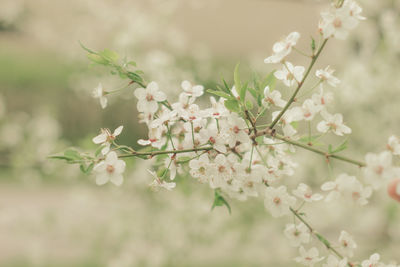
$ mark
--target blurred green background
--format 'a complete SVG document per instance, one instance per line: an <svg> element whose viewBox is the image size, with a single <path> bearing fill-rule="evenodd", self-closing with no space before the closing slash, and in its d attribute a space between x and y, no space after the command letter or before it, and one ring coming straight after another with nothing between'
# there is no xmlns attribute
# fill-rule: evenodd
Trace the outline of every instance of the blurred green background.
<svg viewBox="0 0 400 267"><path fill-rule="evenodd" d="M146 135L144 125L138 125L132 90L111 98L109 108L102 110L96 100L91 98L91 91L100 82L109 90L125 86L124 82L111 76L108 71L100 68L90 68L79 41L96 50L110 48L136 61L148 80L155 80L172 97L179 94L181 81L186 79L211 88L222 74L229 79L236 63L240 61L245 76L253 70L266 74L273 69L262 62L270 53L272 44L291 31L301 31L300 49L308 49L310 35L316 35L319 12L327 6L329 1L205 0L150 0L146 1L78 0L62 1L30 0L1 0L0 5L0 266L296 266L292 259L298 254L284 237L282 232L289 218L271 220L260 199L244 202L230 201L233 211L232 216L222 207L210 212L214 192L205 186L197 184L188 177L180 179L175 191L154 193L147 188L151 180L146 171L148 162L130 160L123 187L96 186L93 177L80 174L78 167L48 160L47 156L72 146L94 151L95 145L90 142L101 127L113 128L124 125L121 143L136 146L136 140ZM362 159L366 152L384 149L387 137L400 131L399 93L400 87L400 6L398 1L385 0L381 1L366 0L361 2L368 18L346 42L332 41L318 64L321 68L330 63L343 83L333 91L336 98L335 111L343 113L347 124L353 129L348 154ZM376 193L368 206L362 208L341 203L316 205L309 209L308 216L317 229L335 241L342 229L353 233L360 248L355 257L360 260L377 250L386 260L400 260L399 205L391 201L383 190ZM307 152L300 152L298 173L287 181L290 186L304 180L316 187L329 178L323 159ZM334 164L335 174L348 170L355 175L358 171L341 164ZM300 64L304 59L295 54L293 60Z"/></svg>

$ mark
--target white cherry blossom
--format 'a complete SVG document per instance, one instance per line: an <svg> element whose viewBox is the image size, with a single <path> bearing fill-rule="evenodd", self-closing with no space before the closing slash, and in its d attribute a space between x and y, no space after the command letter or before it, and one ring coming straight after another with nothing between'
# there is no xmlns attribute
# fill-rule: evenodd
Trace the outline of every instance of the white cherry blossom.
<svg viewBox="0 0 400 267"><path fill-rule="evenodd" d="M324 259L324 257L319 257L319 252L317 248L313 247L307 251L302 245L299 249L300 256L295 258L295 261L302 264L306 266L313 266Z"/></svg>
<svg viewBox="0 0 400 267"><path fill-rule="evenodd" d="M389 137L387 144L387 148L392 154L397 156L400 155L400 143L399 138L393 135Z"/></svg>
<svg viewBox="0 0 400 267"><path fill-rule="evenodd" d="M222 134L218 131L218 127L215 125L211 125L213 126L210 126L206 129L201 129L199 133L200 135L200 139L201 143L205 143L209 142L216 150L222 153L226 153L227 149L226 148L227 136L223 134Z"/></svg>
<svg viewBox="0 0 400 267"><path fill-rule="evenodd" d="M364 186L358 181L356 177L343 173L338 176L335 181L326 182L320 187L324 191L330 191L330 193L326 196L325 201L329 202L337 199L342 196L346 199L352 200L355 203L361 205L365 205L368 203L368 199L372 193L372 188L368 186Z"/></svg>
<svg viewBox="0 0 400 267"><path fill-rule="evenodd" d="M377 253L373 253L368 260L366 260L362 261L361 266L364 267L384 267L384 264L380 262L380 255Z"/></svg>
<svg viewBox="0 0 400 267"><path fill-rule="evenodd" d="M153 114L158 110L158 102L161 102L166 100L166 96L164 92L160 91L157 83L155 82L150 82L147 86L146 88L140 88L136 89L134 93L138 100L137 107L138 111L141 112Z"/></svg>
<svg viewBox="0 0 400 267"><path fill-rule="evenodd" d="M369 153L365 156L366 166L364 169L364 177L367 183L371 185L376 189L377 189L382 185L384 181L393 178L396 173L398 172L397 169L393 168L392 163L392 154L388 151L384 151L379 154Z"/></svg>
<svg viewBox="0 0 400 267"><path fill-rule="evenodd" d="M105 147L100 152L104 155L108 153L109 152L111 143L115 140L118 135L120 135L123 129L123 126L119 126L119 127L115 129L113 133L108 129L101 129L101 133L92 139L93 143L98 144L100 144Z"/></svg>
<svg viewBox="0 0 400 267"><path fill-rule="evenodd" d="M277 79L282 80L285 85L289 87L290 87L300 82L303 78L304 73L305 69L303 66L295 66L291 63L289 62L285 62L282 67L282 69L275 71L274 75Z"/></svg>
<svg viewBox="0 0 400 267"><path fill-rule="evenodd" d="M333 94L330 92L324 92L323 86L324 85L320 84L320 89L319 93L314 93L311 98L317 106L319 106L321 111L322 110L325 109L327 105L331 103L333 100Z"/></svg>
<svg viewBox="0 0 400 267"><path fill-rule="evenodd" d="M348 257L353 257L354 253L354 251L357 247L357 245L354 240L352 236L347 232L345 231L341 231L341 233L339 239L340 248L343 253L344 254Z"/></svg>
<svg viewBox="0 0 400 267"><path fill-rule="evenodd" d="M211 170L212 166L210 162L208 154L202 154L198 159L194 159L189 162L190 172L191 176L198 179L200 182L204 183L209 181L209 178L211 174Z"/></svg>
<svg viewBox="0 0 400 267"><path fill-rule="evenodd" d="M336 87L340 82L340 80L334 76L333 75L333 74L335 70L331 69L330 66L328 66L324 69L320 69L316 71L316 75L321 81L325 81L330 85L333 87Z"/></svg>
<svg viewBox="0 0 400 267"><path fill-rule="evenodd" d="M350 30L354 29L358 24L360 20L366 19L360 15L362 11L361 7L353 0L345 0L343 6L339 8L333 7L330 11L321 13L321 19L319 25L319 30L323 35L324 38L328 38L333 37L339 39L346 39Z"/></svg>
<svg viewBox="0 0 400 267"><path fill-rule="evenodd" d="M161 180L157 175L156 172L150 170L146 170L154 177L154 180L149 185L153 191L158 191L162 188L167 190L170 191L176 187L176 183L172 182L166 182L165 180Z"/></svg>
<svg viewBox="0 0 400 267"><path fill-rule="evenodd" d="M126 165L124 161L118 159L116 152L112 151L107 154L105 159L96 165L95 165L93 169L96 174L96 185L103 185L109 181L118 186L120 186L123 182L123 176L122 174L125 170Z"/></svg>
<svg viewBox="0 0 400 267"><path fill-rule="evenodd" d="M164 125L160 126L162 127L149 128L148 139L140 139L136 142L139 142L137 143L143 146L150 145L153 147L160 149L167 141L166 132L167 134L167 127Z"/></svg>
<svg viewBox="0 0 400 267"><path fill-rule="evenodd" d="M303 103L301 108L302 110L303 119L307 121L309 121L313 120L316 114L321 110L321 106L317 105L312 99L306 99Z"/></svg>
<svg viewBox="0 0 400 267"><path fill-rule="evenodd" d="M322 267L347 267L348 265L348 263L347 258L339 259L332 255L329 255L327 259L327 262L322 265Z"/></svg>
<svg viewBox="0 0 400 267"><path fill-rule="evenodd" d="M203 96L204 88L202 85L194 85L194 86L188 81L186 80L181 83L181 86L184 91L184 93L188 95L189 96L196 98L201 96L202 94Z"/></svg>
<svg viewBox="0 0 400 267"><path fill-rule="evenodd" d="M335 134L341 136L345 134L349 134L352 132L350 128L343 123L343 118L342 114L337 113L333 115L324 110L319 114L321 114L324 120L318 123L317 128L318 131L324 133L331 131Z"/></svg>
<svg viewBox="0 0 400 267"><path fill-rule="evenodd" d="M271 186L265 189L265 195L264 204L266 208L271 214L274 217L280 217L286 215L290 213L290 206L294 205L296 202L296 198L292 196L290 196L287 192L286 186L281 186L277 188L271 187Z"/></svg>
<svg viewBox="0 0 400 267"><path fill-rule="evenodd" d="M300 183L296 189L292 191L293 195L307 202L318 201L323 199L323 196L320 194L312 194L312 189L307 185L303 183Z"/></svg>
<svg viewBox="0 0 400 267"><path fill-rule="evenodd" d="M247 126L246 122L242 118L237 115L233 113L233 114L230 115L226 121L221 122L221 127L220 127L223 131L223 132L227 137L226 143L232 148L236 146L237 142L244 143L246 143L250 141L248 134L246 131Z"/></svg>
<svg viewBox="0 0 400 267"><path fill-rule="evenodd" d="M282 61L287 55L289 55L292 50L292 47L296 45L297 42L301 35L297 32L292 32L283 40L274 44L273 47L273 55L269 57L264 60L264 63L278 63Z"/></svg>
<svg viewBox="0 0 400 267"><path fill-rule="evenodd" d="M212 108L206 109L205 114L206 116L211 117L216 119L227 116L229 115L229 111L226 108L224 104L225 99L221 97L218 101L213 97L210 97L211 107Z"/></svg>
<svg viewBox="0 0 400 267"><path fill-rule="evenodd" d="M275 106L283 108L286 104L287 102L280 97L282 97L281 93L277 90L270 91L270 90L269 86L266 86L264 90L264 97L262 100L263 105L275 105Z"/></svg>
<svg viewBox="0 0 400 267"><path fill-rule="evenodd" d="M104 109L107 107L108 100L105 95L106 95L106 92L105 92L101 83L99 83L97 87L92 91L92 95L94 98L98 98L100 102L101 107Z"/></svg>
<svg viewBox="0 0 400 267"><path fill-rule="evenodd" d="M285 236L289 239L291 246L296 247L300 246L302 243L306 244L310 242L310 237L311 237L309 229L307 228L305 224L301 222L297 225L293 224L287 224L284 231Z"/></svg>

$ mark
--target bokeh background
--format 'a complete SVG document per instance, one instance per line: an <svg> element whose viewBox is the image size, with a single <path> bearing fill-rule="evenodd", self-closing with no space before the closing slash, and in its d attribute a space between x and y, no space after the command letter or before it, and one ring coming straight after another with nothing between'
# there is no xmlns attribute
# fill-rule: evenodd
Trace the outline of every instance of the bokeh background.
<svg viewBox="0 0 400 267"><path fill-rule="evenodd" d="M272 219L265 210L261 198L244 202L230 200L233 211L231 215L223 207L210 211L214 193L206 186L197 184L189 177L181 177L175 191L154 193L147 187L151 180L146 171L148 162L129 160L124 186L96 186L93 177L82 175L77 167L49 160L47 156L72 146L94 151L91 139L101 127L113 128L124 125L121 142L136 147L136 140L145 135L145 128L137 123L137 115L132 90L111 98L109 107L104 111L91 96L91 91L100 82L109 90L125 86L124 82L117 79L101 68L90 68L78 41L95 50L110 48L137 62L148 80L156 80L171 97L179 93L181 80L186 79L211 89L223 74L229 81L235 64L240 60L243 76L255 71L265 74L273 69L262 62L270 53L272 44L291 31L301 31L300 49L308 49L311 35L316 35L319 12L329 6L329 1L297 0L136 0L132 1L92 0L0 0L0 266L105 266L109 267L144 266L296 266L292 259L298 254L284 237L282 231L291 218ZM347 41L331 41L317 66L333 65L342 83L334 92L336 99L335 110L344 114L347 123L353 130L346 154L362 159L367 151L382 151L390 134L400 134L400 3L396 0L361 0L367 19L355 31ZM355 258L362 260L374 251L381 253L386 262L392 260L400 262L400 206L389 199L382 189L373 196L370 205L362 208L344 203L315 205L305 211L315 227L334 241L342 229L351 232L359 245ZM304 180L317 188L330 177L323 159L307 152L298 152L299 167L294 177L289 177L286 184L293 185ZM334 175L344 171L358 175L358 169L335 162ZM294 54L293 60L299 64L307 64L303 57Z"/></svg>

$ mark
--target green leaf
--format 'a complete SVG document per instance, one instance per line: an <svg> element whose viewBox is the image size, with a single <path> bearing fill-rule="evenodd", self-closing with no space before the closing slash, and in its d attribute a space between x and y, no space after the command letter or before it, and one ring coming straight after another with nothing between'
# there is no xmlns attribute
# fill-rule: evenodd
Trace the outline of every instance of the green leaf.
<svg viewBox="0 0 400 267"><path fill-rule="evenodd" d="M136 67L136 62L134 61L130 61L125 64L130 65L131 65L135 67Z"/></svg>
<svg viewBox="0 0 400 267"><path fill-rule="evenodd" d="M225 107L229 110L233 112L239 113L241 110L238 102L235 98L235 100L226 100L224 103Z"/></svg>
<svg viewBox="0 0 400 267"><path fill-rule="evenodd" d="M215 207L220 206L226 206L230 214L231 214L231 208L229 204L222 195L221 196L220 190L216 189L214 195L214 201L212 206L211 209L212 211Z"/></svg>
<svg viewBox="0 0 400 267"><path fill-rule="evenodd" d="M234 100L234 97L224 92L220 91L212 90L213 89L208 89L207 92L221 97L230 100L228 99Z"/></svg>
<svg viewBox="0 0 400 267"><path fill-rule="evenodd" d="M253 109L253 105L252 101L248 100L247 100L245 105L246 105L247 110L249 110Z"/></svg>
<svg viewBox="0 0 400 267"><path fill-rule="evenodd" d="M240 99L243 103L245 100L247 89L247 85L248 83L247 82L240 88L239 93Z"/></svg>
<svg viewBox="0 0 400 267"><path fill-rule="evenodd" d="M234 82L236 90L240 95L241 86L241 83L239 75L239 67L240 63L238 63L235 68L234 73Z"/></svg>
<svg viewBox="0 0 400 267"><path fill-rule="evenodd" d="M55 155L49 156L49 158L56 159L66 160L69 163L74 163L83 159L79 152L77 150L70 148L68 148L68 149L64 151L63 155Z"/></svg>
<svg viewBox="0 0 400 267"><path fill-rule="evenodd" d="M314 52L316 48L315 40L312 36L311 39L312 39L311 44L311 48L313 52Z"/></svg>
<svg viewBox="0 0 400 267"><path fill-rule="evenodd" d="M98 53L99 55L100 56L106 60L111 62L115 62L119 59L119 55L116 52L106 48L102 51Z"/></svg>
<svg viewBox="0 0 400 267"><path fill-rule="evenodd" d="M88 59L94 63L103 65L107 65L110 63L107 60L100 56L96 54L91 54L91 53L87 55Z"/></svg>
<svg viewBox="0 0 400 267"><path fill-rule="evenodd" d="M192 160L192 157L187 156L183 156L178 158L180 159L177 161L180 165L181 164L186 163Z"/></svg>
<svg viewBox="0 0 400 267"><path fill-rule="evenodd" d="M333 148L331 144L329 144L328 149L329 154L332 154L333 152Z"/></svg>
<svg viewBox="0 0 400 267"><path fill-rule="evenodd" d="M70 159L71 160L81 160L82 158L80 154L77 150L70 148L65 151L64 150L64 155L65 157Z"/></svg>
<svg viewBox="0 0 400 267"><path fill-rule="evenodd" d="M330 242L323 237L323 236L316 232L315 231L315 236L328 248L330 248L331 247Z"/></svg>
<svg viewBox="0 0 400 267"><path fill-rule="evenodd" d="M226 88L229 92L230 91L230 87L229 86L225 80L226 79L222 78L223 84L224 82L225 90Z"/></svg>
<svg viewBox="0 0 400 267"><path fill-rule="evenodd" d="M52 155L48 156L48 158L53 159L68 160L69 160L69 158L61 155Z"/></svg>
<svg viewBox="0 0 400 267"><path fill-rule="evenodd" d="M168 171L168 168L164 167L162 167L158 169L157 172L157 176L160 177L160 178L165 176Z"/></svg>
<svg viewBox="0 0 400 267"><path fill-rule="evenodd" d="M253 88L249 88L251 87L247 88L247 89L254 98L257 99L259 94L259 92Z"/></svg>
<svg viewBox="0 0 400 267"><path fill-rule="evenodd" d="M94 164L95 163L91 163L87 166L85 163L81 163L80 166L80 170L85 174L89 174L93 168Z"/></svg>
<svg viewBox="0 0 400 267"><path fill-rule="evenodd" d="M103 146L99 146L96 150L94 154L96 158L98 156L99 156L103 148Z"/></svg>
<svg viewBox="0 0 400 267"><path fill-rule="evenodd" d="M266 86L270 86L269 87L271 91L274 89L275 85L276 79L274 75L274 72L276 71L272 71L265 77L260 87L260 94L264 95L264 90Z"/></svg>
<svg viewBox="0 0 400 267"><path fill-rule="evenodd" d="M292 125L296 130L298 128L299 122L297 121L293 121L295 122L291 122L290 125Z"/></svg>
<svg viewBox="0 0 400 267"><path fill-rule="evenodd" d="M348 139L347 139L336 148L330 152L331 154L340 152L346 149L347 149L347 145Z"/></svg>
<svg viewBox="0 0 400 267"><path fill-rule="evenodd" d="M143 82L143 80L141 76L134 72L127 72L127 74L126 74L128 78L135 82L139 82L139 83Z"/></svg>

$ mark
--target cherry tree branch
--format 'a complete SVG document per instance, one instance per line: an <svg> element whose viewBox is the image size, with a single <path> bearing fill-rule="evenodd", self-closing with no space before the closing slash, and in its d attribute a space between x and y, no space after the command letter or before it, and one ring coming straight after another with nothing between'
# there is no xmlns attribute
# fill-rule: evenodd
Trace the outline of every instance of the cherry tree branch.
<svg viewBox="0 0 400 267"><path fill-rule="evenodd" d="M310 64L307 69L305 74L302 79L298 84L297 88L296 89L284 107L268 128L273 129L275 125L279 122L280 118L284 115L287 110L295 100L298 93L302 87L316 61L320 55L320 54L324 48L328 40L329 39L325 39L315 55L313 55Z"/></svg>

